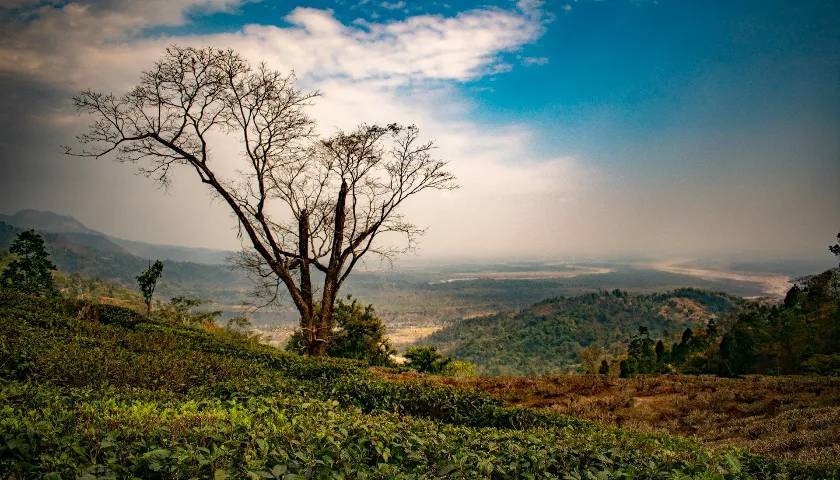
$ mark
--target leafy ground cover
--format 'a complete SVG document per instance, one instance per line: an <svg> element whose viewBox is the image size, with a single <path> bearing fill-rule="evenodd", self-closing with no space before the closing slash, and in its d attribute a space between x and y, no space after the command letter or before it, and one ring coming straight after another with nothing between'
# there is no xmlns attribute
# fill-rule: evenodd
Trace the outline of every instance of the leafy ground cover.
<svg viewBox="0 0 840 480"><path fill-rule="evenodd" d="M836 478L836 468L765 459L736 449L711 450L681 437L612 428L542 410L509 406L485 393L416 381L386 381L356 362L331 359L308 359L280 351L224 329L190 327L147 321L131 310L76 301L38 299L2 291L0 295L0 470L6 478L645 478Z"/></svg>
<svg viewBox="0 0 840 480"><path fill-rule="evenodd" d="M597 375L554 375L539 377L474 377L470 378L428 377L440 383L483 391L511 405L547 409L554 412L636 430L668 432L696 438L705 444L714 447L736 445L753 453L814 463L835 464L840 453L840 378L811 376L751 376L737 379L708 376L666 375L639 376L627 379ZM415 378L412 374L389 375L392 379Z"/></svg>

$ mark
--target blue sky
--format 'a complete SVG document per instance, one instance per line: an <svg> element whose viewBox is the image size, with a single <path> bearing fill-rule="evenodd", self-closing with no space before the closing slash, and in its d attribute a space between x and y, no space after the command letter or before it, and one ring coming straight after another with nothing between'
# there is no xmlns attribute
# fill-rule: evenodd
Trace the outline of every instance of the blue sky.
<svg viewBox="0 0 840 480"><path fill-rule="evenodd" d="M68 164L51 146L66 143L84 124L68 108L69 95L84 87L121 91L170 43L238 48L252 61L266 60L273 68L297 71L302 88L320 88L324 94L312 111L327 131L365 121L414 121L439 143L441 155L451 162L464 188L451 196L425 199L407 211L430 230L423 243L423 255L501 257L514 250L519 257L602 256L643 253L655 256L819 256L840 226L840 5L835 1L684 1L605 0L497 2L284 2L225 0L153 0L138 3L107 0L79 0L46 7L29 0L19 0L13 9L0 10L5 34L0 43L0 80L6 84L8 135L0 140L0 155L10 159L4 166L5 211L35 206L70 213L97 228L132 239L231 248L230 222L223 213L208 210L206 194L186 176L168 196L152 196L154 190L122 165ZM126 218L140 200L151 202L148 210ZM44 179L43 171L59 171L65 180ZM19 110L21 96L32 99L33 107ZM523 230L530 232L528 245L519 244ZM120 197L103 205L101 195Z"/></svg>
<svg viewBox="0 0 840 480"><path fill-rule="evenodd" d="M777 1L707 2L647 1L589 1L549 1L543 6L546 18L544 32L539 39L500 56L512 68L507 72L475 78L458 85L464 96L474 101L475 115L488 122L524 121L543 129L548 144L583 134L583 143L594 149L604 141L587 137L587 125L594 121L620 142L632 138L655 138L663 132L679 128L672 123L679 118L682 129L716 130L770 122L793 113L804 114L806 121L840 121L840 73L837 68L840 57L840 4L831 1L789 2ZM345 24L402 20L415 15L452 15L477 7L511 8L513 2L319 2L249 2L230 12L207 15L193 14L191 24L159 31L195 33L233 31L251 23L287 25L284 18L292 9L302 6L331 10Z"/></svg>

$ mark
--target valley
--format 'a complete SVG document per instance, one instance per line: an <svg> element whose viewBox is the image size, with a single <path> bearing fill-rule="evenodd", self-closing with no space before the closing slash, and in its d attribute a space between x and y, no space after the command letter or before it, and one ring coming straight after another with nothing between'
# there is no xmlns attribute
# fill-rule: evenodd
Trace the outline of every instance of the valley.
<svg viewBox="0 0 840 480"><path fill-rule="evenodd" d="M724 292L743 297L780 299L792 278L809 273L807 266L780 268L771 263L754 263L746 266L757 271L727 270L721 266L702 267L686 260L652 262L628 259L609 261L542 261L507 263L431 263L416 267L409 262L394 269L362 270L350 278L343 292L373 306L386 323L395 346L401 351L415 343L427 342L429 335L468 319L514 312L546 299L617 289L633 293L663 292L684 287ZM8 246L16 233L25 228L34 228L45 233L47 244L60 270L78 273L133 288L135 276L155 254L164 260L165 269L160 288L161 297L188 296L212 301L212 307L222 311L225 318L248 313L254 326L273 344L284 344L297 324L297 314L286 299L277 306L255 309L256 302L250 295L252 284L245 274L224 263L234 252L187 247L164 246L119 239L91 229L71 217L48 212L28 210L0 217L0 248ZM773 273L766 271L777 267L786 273Z"/></svg>

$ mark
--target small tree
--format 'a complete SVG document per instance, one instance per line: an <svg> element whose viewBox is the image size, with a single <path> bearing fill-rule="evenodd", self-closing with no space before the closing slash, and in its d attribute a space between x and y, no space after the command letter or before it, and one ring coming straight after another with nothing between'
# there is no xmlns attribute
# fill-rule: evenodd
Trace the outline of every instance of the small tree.
<svg viewBox="0 0 840 480"><path fill-rule="evenodd" d="M385 335L386 328L382 320L377 315L372 305L364 306L349 295L345 299L339 299L334 308L335 327L329 338L326 352L328 356L356 359L365 361L370 364L379 366L391 364L394 352L388 339ZM301 354L306 354L306 344L302 330L297 330L289 340L285 350Z"/></svg>
<svg viewBox="0 0 840 480"><path fill-rule="evenodd" d="M42 237L33 230L27 230L19 233L9 250L14 257L0 276L0 285L34 295L57 295L57 290L55 286L51 271L56 270L56 266L51 262Z"/></svg>
<svg viewBox="0 0 840 480"><path fill-rule="evenodd" d="M832 284L833 292L835 297L840 297L840 275L836 274L832 274ZM840 257L840 233L837 234L838 243L829 246L829 251L836 256Z"/></svg>
<svg viewBox="0 0 840 480"><path fill-rule="evenodd" d="M681 336L681 340L679 343L675 343L672 347L671 356L671 361L675 364L679 364L683 363L692 349L693 345L694 334L691 328L686 328Z"/></svg>
<svg viewBox="0 0 840 480"><path fill-rule="evenodd" d="M226 323L226 328L229 330L241 331L240 332L249 330L252 325L251 321L248 317L244 316L236 316L228 319Z"/></svg>
<svg viewBox="0 0 840 480"><path fill-rule="evenodd" d="M444 371L452 360L450 357L444 357L438 352L436 347L432 346L421 346L408 349L404 356L408 359L406 366L422 373L427 373L438 374Z"/></svg>
<svg viewBox="0 0 840 480"><path fill-rule="evenodd" d="M797 306L802 300L804 296L801 288L795 283L788 291L784 299L783 305L787 308L793 308Z"/></svg>
<svg viewBox="0 0 840 480"><path fill-rule="evenodd" d="M608 362L606 359L602 359L598 372L601 375L608 375L610 371L610 367Z"/></svg>
<svg viewBox="0 0 840 480"><path fill-rule="evenodd" d="M160 260L156 260L154 264L150 264L146 270L136 277L140 289L146 306L146 313L147 317L151 315L151 308L153 295L158 281L162 274L163 266L162 262Z"/></svg>
<svg viewBox="0 0 840 480"><path fill-rule="evenodd" d="M655 351L656 359L657 363L661 363L665 362L666 358L666 349L663 341L661 339L656 342Z"/></svg>
<svg viewBox="0 0 840 480"><path fill-rule="evenodd" d="M620 371L619 376L621 378L628 378L633 374L632 368L626 359L621 361L619 367Z"/></svg>
<svg viewBox="0 0 840 480"><path fill-rule="evenodd" d="M163 305L161 309L156 312L156 316L172 323L177 323L198 326L207 326L215 324L222 315L222 311L216 310L210 311L200 310L195 309L210 302L196 298L179 296L171 298L168 304ZM247 318L242 321L247 323Z"/></svg>
<svg viewBox="0 0 840 480"><path fill-rule="evenodd" d="M654 373L657 369L657 360L654 348L654 342L650 337L648 328L642 326L638 326L638 333L629 339L627 354L628 355L627 362L630 373Z"/></svg>
<svg viewBox="0 0 840 480"><path fill-rule="evenodd" d="M582 348L578 352L578 356L581 361L581 365L584 373L589 374L595 374L598 368L598 363L603 355L603 350L596 345L593 344Z"/></svg>
<svg viewBox="0 0 840 480"><path fill-rule="evenodd" d="M446 376L453 377L475 377L477 368L475 364L471 362L459 360L451 360L443 369L441 373Z"/></svg>
<svg viewBox="0 0 840 480"><path fill-rule="evenodd" d="M336 328L333 333L328 349L328 354L334 356L364 360L373 365L386 365L392 362L391 357L394 352L388 339L385 335L385 325L377 315L372 305L363 306L359 302L348 295L346 301L340 299L337 303L334 313Z"/></svg>

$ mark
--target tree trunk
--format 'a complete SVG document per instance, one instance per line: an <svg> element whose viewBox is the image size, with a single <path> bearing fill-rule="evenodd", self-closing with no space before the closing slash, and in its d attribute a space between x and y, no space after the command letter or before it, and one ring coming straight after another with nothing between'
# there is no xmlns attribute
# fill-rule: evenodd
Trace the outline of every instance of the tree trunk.
<svg viewBox="0 0 840 480"><path fill-rule="evenodd" d="M319 356L326 355L332 331L333 321L333 307L332 302L321 307L321 311L317 318L317 323L315 331L315 342L312 346L310 355Z"/></svg>
<svg viewBox="0 0 840 480"><path fill-rule="evenodd" d="M303 304L299 306L301 317L301 325L307 347L307 350L317 342L317 325L314 312L312 288L309 261L309 218L307 210L303 210L300 215L299 222L298 243L300 258L300 292L303 300ZM313 354L309 350L308 354Z"/></svg>
<svg viewBox="0 0 840 480"><path fill-rule="evenodd" d="M314 356L322 356L326 354L333 326L333 313L334 303L339 286L339 278L343 264L342 253L346 215L345 207L348 188L346 181L342 181L341 187L337 198L335 210L335 221L333 229L333 241L329 264L325 275L322 298L319 313L312 316L313 323L310 336L307 341L307 354Z"/></svg>

